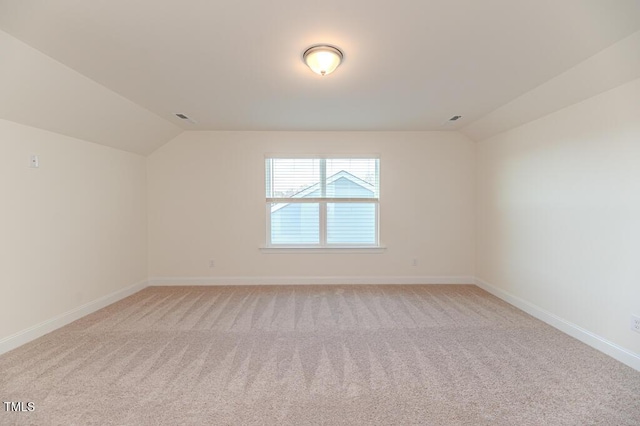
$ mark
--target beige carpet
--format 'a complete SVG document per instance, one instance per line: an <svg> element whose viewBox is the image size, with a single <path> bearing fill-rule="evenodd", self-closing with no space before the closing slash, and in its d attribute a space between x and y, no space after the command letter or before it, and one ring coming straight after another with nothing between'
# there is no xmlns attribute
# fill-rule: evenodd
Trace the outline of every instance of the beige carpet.
<svg viewBox="0 0 640 426"><path fill-rule="evenodd" d="M0 424L121 424L184 424L239 425L252 424L545 425L640 425L640 373L584 345L473 286L264 286L260 287L182 287L150 288L0 357L0 398L4 401L32 401L36 407L34 412L6 412L0 405Z"/></svg>

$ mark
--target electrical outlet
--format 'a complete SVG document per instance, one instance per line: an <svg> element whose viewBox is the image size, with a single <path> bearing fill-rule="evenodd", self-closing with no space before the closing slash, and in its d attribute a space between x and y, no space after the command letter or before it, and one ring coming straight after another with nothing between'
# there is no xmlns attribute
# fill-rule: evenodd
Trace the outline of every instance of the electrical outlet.
<svg viewBox="0 0 640 426"><path fill-rule="evenodd" d="M413 258L412 261L412 266L415 266L413 267L417 266L417 262L418 262L417 258Z"/></svg>
<svg viewBox="0 0 640 426"><path fill-rule="evenodd" d="M214 268L215 266L215 262L214 260L210 260L209 264L209 268Z"/></svg>
<svg viewBox="0 0 640 426"><path fill-rule="evenodd" d="M640 316L635 315L631 315L631 330L640 333Z"/></svg>

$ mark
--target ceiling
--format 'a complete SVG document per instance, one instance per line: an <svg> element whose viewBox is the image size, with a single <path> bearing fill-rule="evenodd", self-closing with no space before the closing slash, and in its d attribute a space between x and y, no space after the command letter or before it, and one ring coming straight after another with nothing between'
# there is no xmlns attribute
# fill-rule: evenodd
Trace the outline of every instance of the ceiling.
<svg viewBox="0 0 640 426"><path fill-rule="evenodd" d="M326 0L318 3L295 0L256 1L166 0L0 0L0 30L173 125L165 134L176 134L175 128L187 130L453 130L467 126L640 30L640 0L410 0ZM302 61L302 51L315 43L328 43L340 47L346 56L342 65L326 78L313 74ZM183 113L196 120L196 124L178 120L173 113ZM464 116L457 123L447 122L452 115Z"/></svg>

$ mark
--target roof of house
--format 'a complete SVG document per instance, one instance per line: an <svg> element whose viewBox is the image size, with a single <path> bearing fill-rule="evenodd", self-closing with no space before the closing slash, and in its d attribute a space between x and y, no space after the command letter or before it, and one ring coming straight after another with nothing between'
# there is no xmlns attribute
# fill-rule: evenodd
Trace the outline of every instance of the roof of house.
<svg viewBox="0 0 640 426"><path fill-rule="evenodd" d="M327 180L327 186L343 178L348 180L374 193L375 191L375 186L368 182L346 171L342 170L326 178ZM320 189L320 181L303 189L289 198L305 198L314 192ZM273 213L290 204L291 203L278 203L271 207L271 212Z"/></svg>

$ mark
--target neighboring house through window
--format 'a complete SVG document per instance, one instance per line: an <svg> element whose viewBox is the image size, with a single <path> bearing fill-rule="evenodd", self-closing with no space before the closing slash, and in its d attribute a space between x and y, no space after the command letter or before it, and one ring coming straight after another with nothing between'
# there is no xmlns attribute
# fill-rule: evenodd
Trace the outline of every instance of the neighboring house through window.
<svg viewBox="0 0 640 426"><path fill-rule="evenodd" d="M267 245L273 247L352 247L378 246L379 162L378 158L270 158L266 158Z"/></svg>

